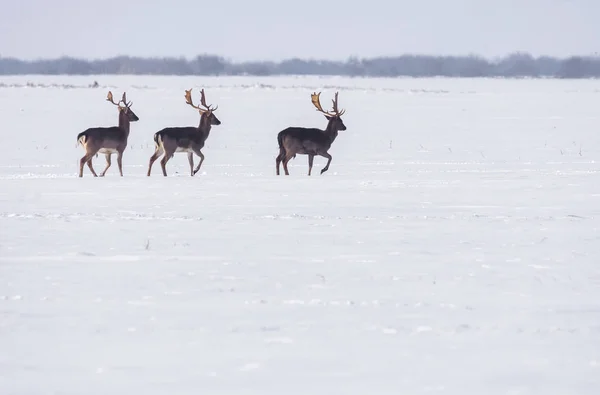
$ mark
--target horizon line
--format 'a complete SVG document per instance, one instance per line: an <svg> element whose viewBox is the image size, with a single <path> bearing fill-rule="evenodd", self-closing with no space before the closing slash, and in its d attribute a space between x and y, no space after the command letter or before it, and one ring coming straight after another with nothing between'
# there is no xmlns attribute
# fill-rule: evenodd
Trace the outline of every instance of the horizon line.
<svg viewBox="0 0 600 395"><path fill-rule="evenodd" d="M280 60L259 59L249 60L234 60L227 56L204 52L192 56L178 55L136 55L118 54L102 57L91 58L80 56L69 55L65 54L51 57L39 57L28 59L9 55L5 55L0 52L0 60L13 60L21 62L35 62L54 61L64 59L68 59L89 62L96 62L124 58L147 59L173 59L191 61L199 57L211 57L218 58L226 62L234 64L253 63L280 63L288 61L295 60L314 62L329 62L333 63L346 62L352 60L365 61L379 59L391 59L405 57L436 58L474 58L486 61L490 63L516 56L527 56L533 59L550 59L562 61L575 58L596 59L600 60L600 53L596 52L589 54L574 54L565 56L541 55L534 55L527 51L516 50L503 55L491 56L487 57L476 53L458 54L440 54L407 52L395 54L370 56L349 55L343 59L331 59L312 57L305 57L297 56L284 58Z"/></svg>

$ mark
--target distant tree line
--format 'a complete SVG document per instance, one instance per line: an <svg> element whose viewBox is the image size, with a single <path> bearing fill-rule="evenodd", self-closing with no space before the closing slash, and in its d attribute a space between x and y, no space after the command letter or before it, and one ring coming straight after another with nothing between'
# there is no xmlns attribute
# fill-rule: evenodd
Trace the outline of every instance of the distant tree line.
<svg viewBox="0 0 600 395"><path fill-rule="evenodd" d="M530 77L561 78L600 78L600 56L575 56L563 59L545 56L534 57L527 53L515 53L493 61L477 56L450 56L406 55L365 59L352 57L345 61L307 60L295 58L277 62L244 62L234 63L219 56L204 54L191 59L169 57L159 58L148 58L120 56L102 60L87 60L65 57L55 59L26 61L13 58L0 56L0 75L23 75L27 74L50 75L95 75L118 74L149 75L227 75L238 76L242 75L263 76L286 75L328 75L362 77L434 77L438 76L453 77L507 77L511 78Z"/></svg>

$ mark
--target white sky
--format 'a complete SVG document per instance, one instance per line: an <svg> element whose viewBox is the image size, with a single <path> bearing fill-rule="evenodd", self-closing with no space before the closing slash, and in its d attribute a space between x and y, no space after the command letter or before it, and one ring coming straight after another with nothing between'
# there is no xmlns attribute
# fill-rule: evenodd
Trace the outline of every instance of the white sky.
<svg viewBox="0 0 600 395"><path fill-rule="evenodd" d="M279 60L292 57L330 59L345 59L350 56L367 57L408 53L465 55L472 53L491 58L517 51L527 51L534 55L571 56L600 54L600 0L367 0L216 0L212 1L100 0L8 0L0 4L0 56L11 56L26 59L56 57L64 55L94 59L122 55L149 56L184 56L189 58L202 53L218 54L232 60Z"/></svg>

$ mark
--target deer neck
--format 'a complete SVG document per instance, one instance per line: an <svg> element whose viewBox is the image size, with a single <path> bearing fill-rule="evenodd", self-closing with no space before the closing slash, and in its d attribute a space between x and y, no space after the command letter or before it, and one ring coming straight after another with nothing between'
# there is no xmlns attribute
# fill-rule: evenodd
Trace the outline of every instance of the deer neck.
<svg viewBox="0 0 600 395"><path fill-rule="evenodd" d="M207 139L211 129L211 125L209 120L205 118L205 115L202 115L198 129L204 140L206 140Z"/></svg>
<svg viewBox="0 0 600 395"><path fill-rule="evenodd" d="M207 125L202 125L202 128L201 126L200 131L202 135L204 140L206 140L208 137L211 130L211 125L209 124Z"/></svg>
<svg viewBox="0 0 600 395"><path fill-rule="evenodd" d="M124 131L124 132L127 137L130 131L130 122L126 114L122 111L119 114L119 128Z"/></svg>
<svg viewBox="0 0 600 395"><path fill-rule="evenodd" d="M330 139L332 143L336 138L338 136L338 132L336 128L334 126L334 122L332 119L328 124L325 130L325 133Z"/></svg>

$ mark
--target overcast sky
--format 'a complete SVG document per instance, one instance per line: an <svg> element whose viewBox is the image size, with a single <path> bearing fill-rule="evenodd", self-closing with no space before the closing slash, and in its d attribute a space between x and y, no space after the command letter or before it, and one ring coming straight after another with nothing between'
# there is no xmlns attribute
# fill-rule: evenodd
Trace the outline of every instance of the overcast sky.
<svg viewBox="0 0 600 395"><path fill-rule="evenodd" d="M350 56L367 57L408 53L461 55L473 53L492 58L516 51L526 51L536 55L568 56L600 54L600 0L317 0L170 0L7 0L0 3L0 56L27 59L56 57L64 55L96 59L118 55L153 56L184 56L189 58L202 53L219 54L231 60L279 60L292 57L330 59L345 59Z"/></svg>

